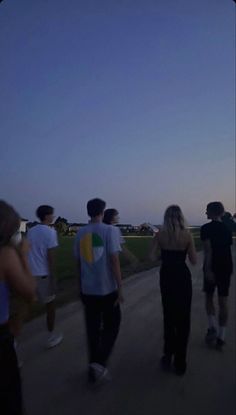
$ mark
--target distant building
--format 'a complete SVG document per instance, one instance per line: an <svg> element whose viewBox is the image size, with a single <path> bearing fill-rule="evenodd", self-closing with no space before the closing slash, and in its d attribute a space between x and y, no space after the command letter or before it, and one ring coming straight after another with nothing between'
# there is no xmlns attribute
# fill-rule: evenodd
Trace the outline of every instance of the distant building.
<svg viewBox="0 0 236 415"><path fill-rule="evenodd" d="M130 224L118 224L115 226L120 227L118 228L122 231L121 232L129 233L134 231L134 226Z"/></svg>
<svg viewBox="0 0 236 415"><path fill-rule="evenodd" d="M154 225L150 223L144 223L139 226L139 230L140 234L145 235L151 235L153 236L159 232L160 225Z"/></svg>

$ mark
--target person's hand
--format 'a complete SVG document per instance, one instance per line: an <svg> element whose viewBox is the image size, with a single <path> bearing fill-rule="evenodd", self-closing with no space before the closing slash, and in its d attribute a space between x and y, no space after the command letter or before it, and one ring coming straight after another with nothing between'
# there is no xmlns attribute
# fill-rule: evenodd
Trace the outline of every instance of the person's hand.
<svg viewBox="0 0 236 415"><path fill-rule="evenodd" d="M116 299L114 306L115 304L115 306L124 302L124 299L121 287L118 289L118 296L117 301Z"/></svg>

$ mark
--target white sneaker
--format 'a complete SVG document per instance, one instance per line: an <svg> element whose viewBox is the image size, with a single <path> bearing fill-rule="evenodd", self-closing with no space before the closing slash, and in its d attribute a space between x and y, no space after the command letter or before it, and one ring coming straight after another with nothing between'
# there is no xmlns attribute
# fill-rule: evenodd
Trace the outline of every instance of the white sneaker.
<svg viewBox="0 0 236 415"><path fill-rule="evenodd" d="M52 332L49 337L47 341L46 347L49 349L50 348L52 348L56 346L61 343L63 339L63 335L60 333L56 333Z"/></svg>

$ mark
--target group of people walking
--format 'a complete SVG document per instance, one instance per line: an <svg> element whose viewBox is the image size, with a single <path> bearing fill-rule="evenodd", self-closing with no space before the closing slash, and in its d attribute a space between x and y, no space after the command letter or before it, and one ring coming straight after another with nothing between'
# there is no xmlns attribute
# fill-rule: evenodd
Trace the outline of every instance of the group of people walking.
<svg viewBox="0 0 236 415"><path fill-rule="evenodd" d="M56 293L55 280L55 250L58 244L56 232L50 226L54 220L54 209L50 206L44 205L39 207L36 212L40 223L28 230L26 238L20 239L19 234L20 217L14 209L4 201L0 201L0 384L0 404L4 415L22 415L22 399L20 375L16 352L16 338L19 333L22 322L21 312L17 313L17 304L28 303L38 300L45 304L46 310L48 337L45 346L50 348L59 344L64 336L55 330L55 297ZM134 255L125 248L125 241L116 225L118 221L118 212L114 209L106 209L106 202L97 198L87 202L87 212L90 219L87 225L79 229L74 242L74 254L77 264L80 297L84 307L85 320L88 344L88 381L93 385L109 378L107 364L118 334L121 320L121 309L120 305L123 301L122 280L119 255L122 250L131 261L135 261ZM186 258L194 265L198 262L193 237L187 228L183 214L179 206L173 205L168 207L165 213L163 226L154 236L150 253L150 260L161 257L160 278L160 286L163 310L164 334L164 344L161 365L164 370L174 369L177 375L184 375L187 368L187 349L191 323L192 284L190 271L186 263ZM202 226L201 233L204 254L203 279L203 286L206 296L206 309L209 325L205 339L207 344L222 349L225 344L225 334L227 322L227 300L233 267L231 254L232 234L225 224L221 220L224 213L224 208L221 202L212 202L207 205L206 215L212 221ZM219 303L219 318L217 322L213 297L216 287L218 291ZM12 318L12 303L16 304Z"/></svg>

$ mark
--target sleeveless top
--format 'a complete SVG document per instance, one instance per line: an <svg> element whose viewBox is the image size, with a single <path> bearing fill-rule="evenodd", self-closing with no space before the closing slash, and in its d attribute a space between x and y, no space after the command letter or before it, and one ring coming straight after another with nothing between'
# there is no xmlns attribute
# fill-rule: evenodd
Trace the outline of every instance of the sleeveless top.
<svg viewBox="0 0 236 415"><path fill-rule="evenodd" d="M162 249L161 252L162 262L160 271L161 283L170 284L178 290L181 286L191 279L191 274L189 269L185 261L186 260L187 250L168 250Z"/></svg>
<svg viewBox="0 0 236 415"><path fill-rule="evenodd" d="M180 266L185 264L186 257L187 253L187 250L173 250L161 249L161 255L162 265L165 266L173 267L174 266Z"/></svg>
<svg viewBox="0 0 236 415"><path fill-rule="evenodd" d="M9 294L8 287L5 281L0 281L0 325L7 323L7 322L9 318Z"/></svg>

